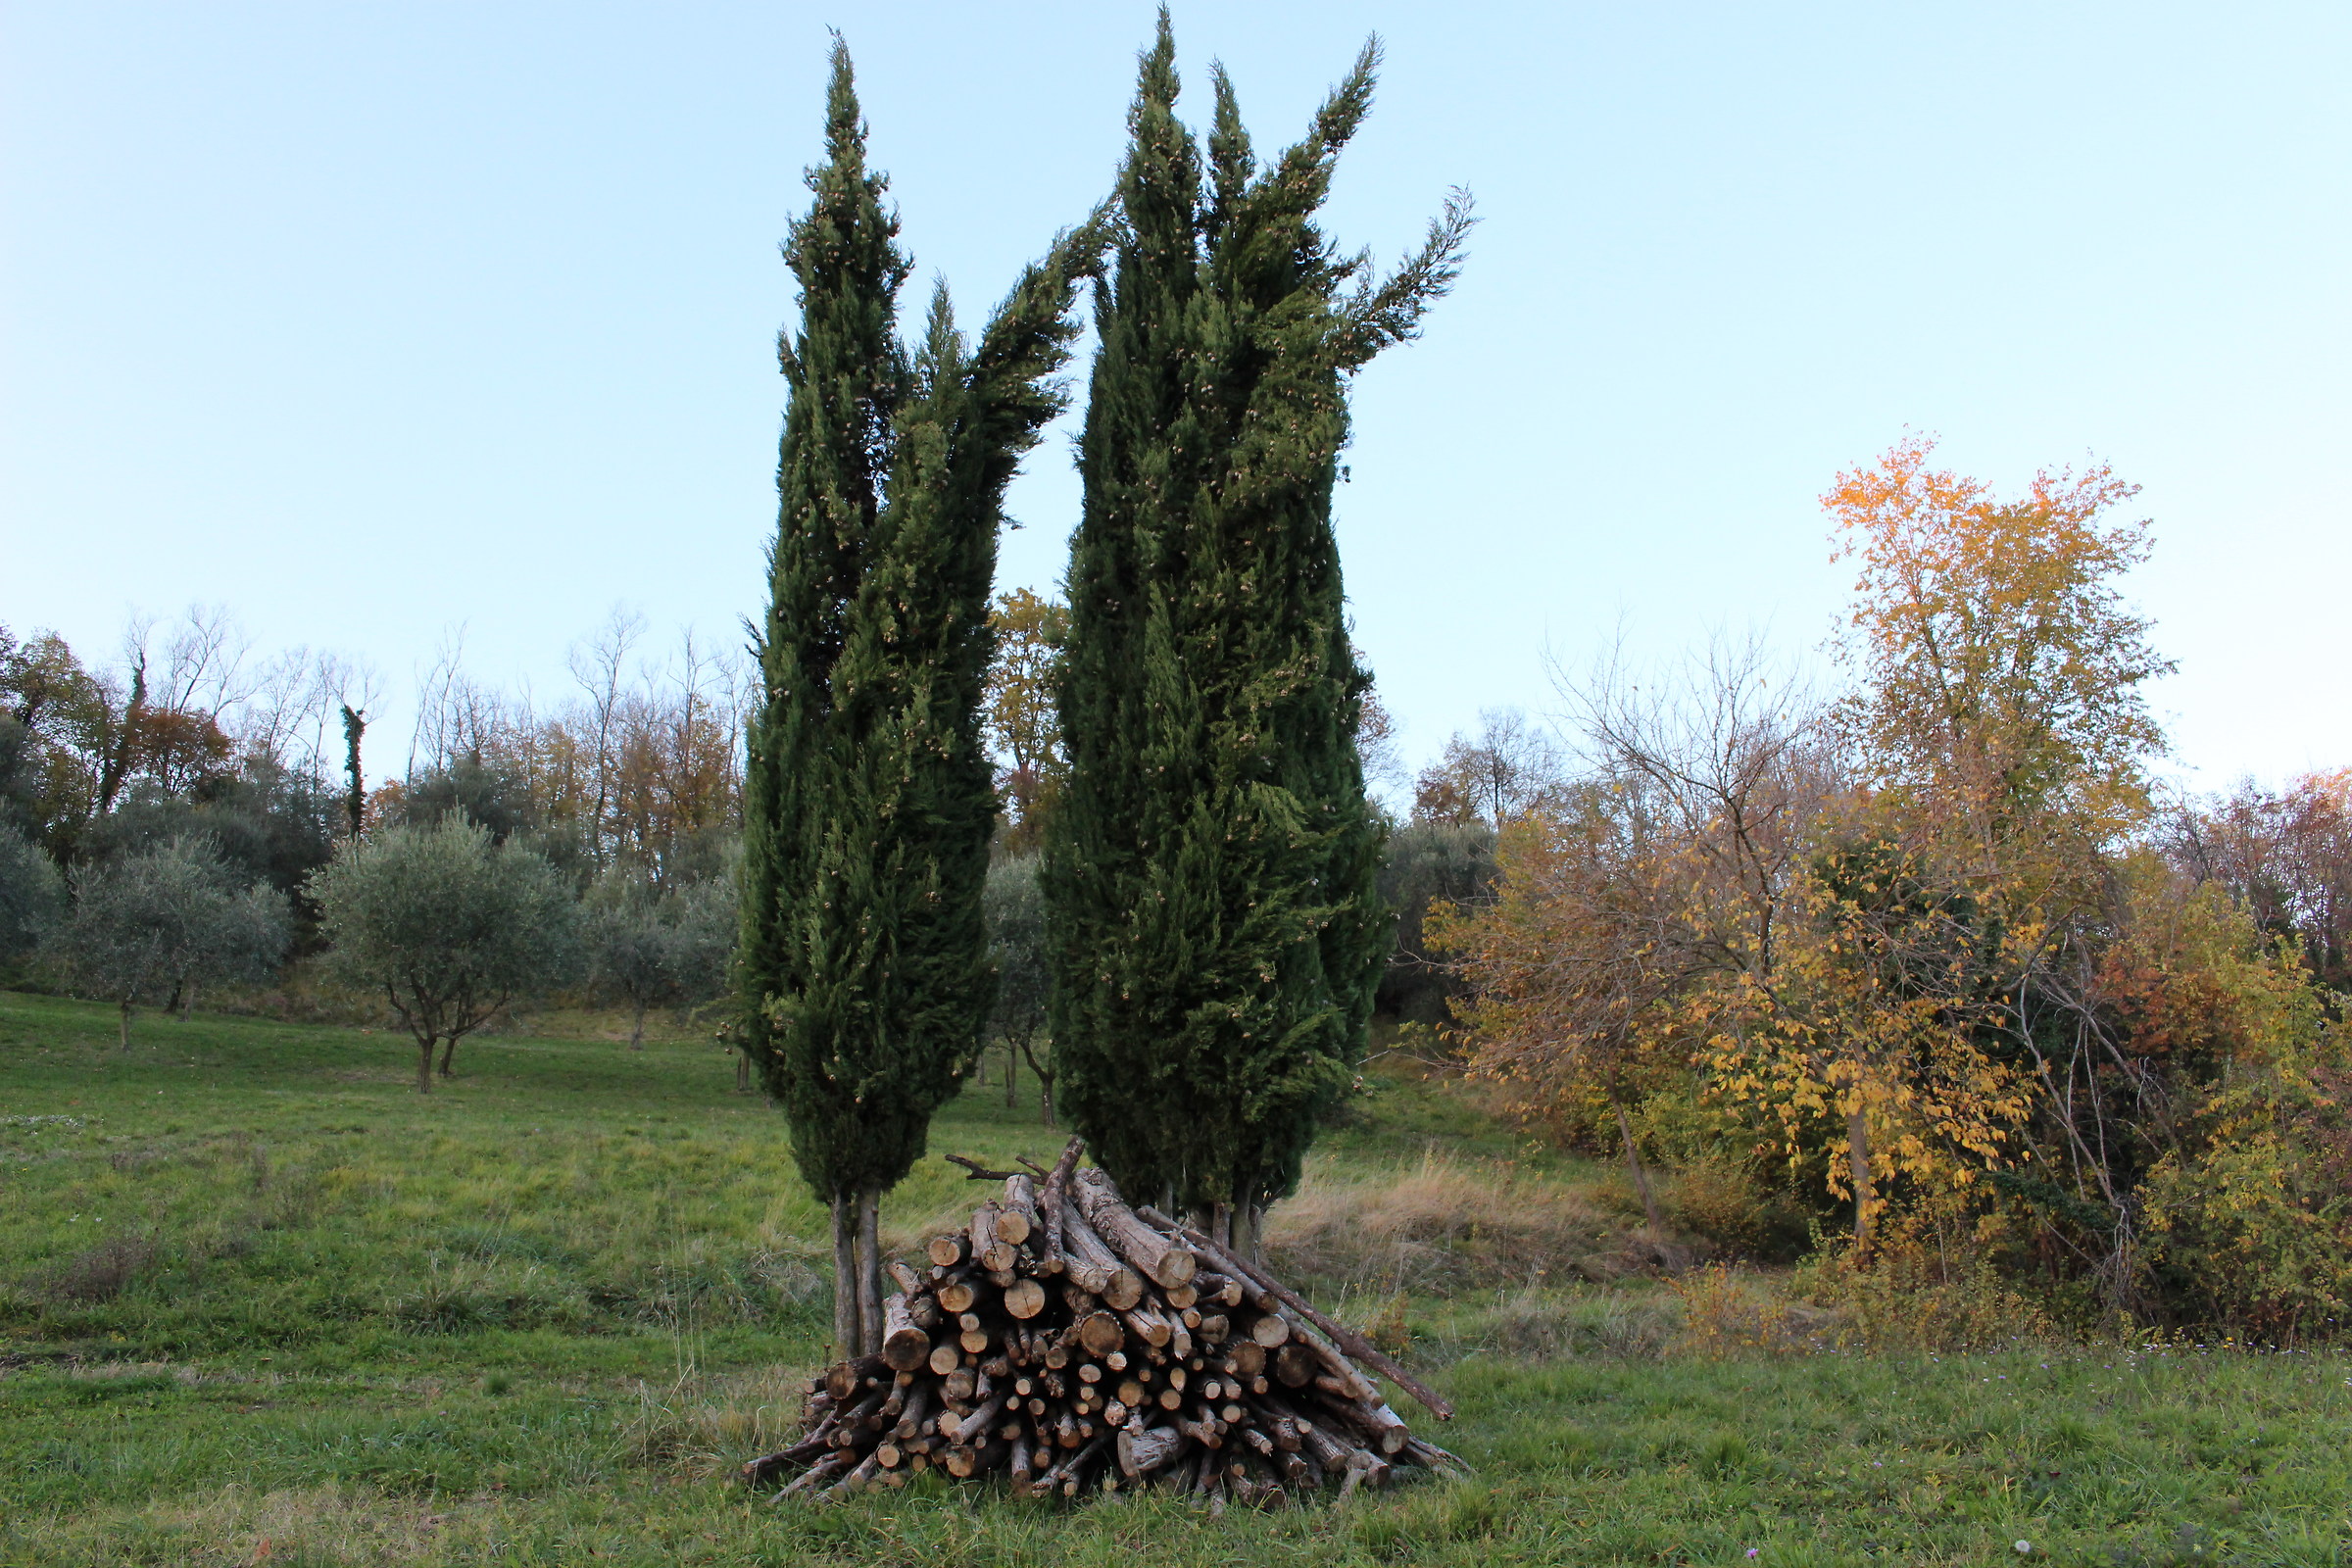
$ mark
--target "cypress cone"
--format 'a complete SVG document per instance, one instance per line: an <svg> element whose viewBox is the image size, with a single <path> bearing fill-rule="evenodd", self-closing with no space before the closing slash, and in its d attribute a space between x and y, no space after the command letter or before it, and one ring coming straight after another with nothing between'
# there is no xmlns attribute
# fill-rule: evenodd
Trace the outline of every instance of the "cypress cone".
<svg viewBox="0 0 2352 1568"><path fill-rule="evenodd" d="M1098 1159L1129 1193L1163 1195L1207 1217L1234 1215L1249 1246L1257 1210L1294 1188L1318 1120L1345 1091L1360 1052L1390 921L1373 883L1383 827L1365 798L1354 731L1368 678L1352 657L1330 508L1348 428L1347 378L1387 345L1414 336L1423 311L1450 286L1470 220L1466 198L1452 198L1420 251L1385 283L1369 278L1367 259L1340 257L1314 222L1339 154L1368 111L1379 43L1370 41L1301 140L1261 171L1221 69L1206 152L1173 113L1179 85L1165 9L1154 46L1144 54L1120 185L1114 272L1097 291L1098 347L1081 448L1085 502L1069 571L1070 623L1058 705L1069 770L1045 859L1055 982L1053 1030L1064 1103Z"/></svg>
<svg viewBox="0 0 2352 1568"><path fill-rule="evenodd" d="M1060 241L1046 262L1029 268L973 347L956 330L943 287L935 294L922 343L910 350L896 335L896 297L909 270L880 174L869 172L850 58L837 40L827 111L827 163L808 172L813 207L792 228L784 252L800 286L800 331L778 349L790 392L779 466L780 518L770 558L771 608L757 640L763 689L748 734L743 927L737 959L746 1048L788 1119L795 1163L835 1213L836 1337L845 1353L864 1353L881 1343L877 1200L920 1156L930 1116L976 1055L993 993L981 906L996 801L978 714L991 643L987 612L1004 487L1065 396L1050 379L1068 358L1075 288L1102 248L1092 225Z"/></svg>

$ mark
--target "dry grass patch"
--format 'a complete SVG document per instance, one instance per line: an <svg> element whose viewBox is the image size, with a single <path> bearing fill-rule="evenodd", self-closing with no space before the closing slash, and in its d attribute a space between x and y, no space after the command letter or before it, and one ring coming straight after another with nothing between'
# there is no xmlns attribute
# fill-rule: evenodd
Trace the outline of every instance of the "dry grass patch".
<svg viewBox="0 0 2352 1568"><path fill-rule="evenodd" d="M1674 1242L1646 1237L1579 1190L1502 1162L1462 1158L1431 1150L1415 1162L1365 1175L1339 1176L1328 1161L1312 1166L1298 1193L1270 1213L1267 1242L1271 1264L1286 1276L1360 1291L1431 1293L1578 1280L1609 1280L1685 1264L1690 1253Z"/></svg>

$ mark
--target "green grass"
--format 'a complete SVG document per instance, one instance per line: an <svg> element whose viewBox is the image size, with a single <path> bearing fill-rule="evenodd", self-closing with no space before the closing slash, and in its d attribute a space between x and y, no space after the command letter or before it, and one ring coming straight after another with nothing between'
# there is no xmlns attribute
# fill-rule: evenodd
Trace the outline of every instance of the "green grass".
<svg viewBox="0 0 2352 1568"><path fill-rule="evenodd" d="M104 1008L0 992L0 1562L56 1564L980 1563L1981 1563L2031 1556L2093 1564L2352 1562L2352 1364L2340 1355L2017 1348L1997 1354L1881 1360L1840 1354L1708 1363L1660 1353L1673 1320L1654 1286L1517 1288L1411 1302L1411 1320L1462 1415L1438 1437L1478 1466L1477 1478L1284 1514L1208 1513L1157 1496L1066 1511L938 1486L828 1506L766 1506L725 1477L793 1419L792 1373L817 1360L827 1319L821 1214L794 1176L774 1113L733 1091L730 1061L707 1045L503 1035L466 1043L455 1084L419 1099L399 1036L203 1016L183 1024L144 1015L125 1058ZM1530 1163L1510 1137L1442 1092L1390 1083L1327 1145L1323 1171L1362 1181L1441 1144L1462 1160ZM942 1114L932 1147L1000 1159L1059 1145L993 1090L972 1092ZM908 1240L970 1197L954 1170L934 1160L891 1197L885 1225ZM1539 1160L1563 1185L1583 1167Z"/></svg>

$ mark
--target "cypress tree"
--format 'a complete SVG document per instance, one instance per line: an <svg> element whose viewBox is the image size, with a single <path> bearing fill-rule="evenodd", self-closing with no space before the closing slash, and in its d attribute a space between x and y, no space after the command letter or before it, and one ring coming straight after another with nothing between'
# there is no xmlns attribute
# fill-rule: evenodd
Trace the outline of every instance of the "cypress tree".
<svg viewBox="0 0 2352 1568"><path fill-rule="evenodd" d="M1318 1119L1345 1091L1360 1054L1389 922L1374 884L1382 826L1365 799L1354 730L1368 680L1351 654L1330 508L1348 428L1347 378L1386 346L1414 336L1422 312L1450 286L1470 220L1465 197L1451 199L1421 249L1384 283L1329 243L1315 222L1337 157L1368 110L1379 51L1374 39L1317 113L1305 137L1260 170L1221 69L1205 150L1174 114L1178 82L1166 11L1143 59L1120 183L1114 273L1096 293L1099 341L1081 448L1085 499L1069 570L1070 622L1059 702L1069 770L1045 862L1055 976L1054 1035L1069 1113L1099 1159L1129 1192L1167 1195L1247 1248L1263 1205L1293 1189Z"/></svg>
<svg viewBox="0 0 2352 1568"><path fill-rule="evenodd" d="M898 340L895 298L908 271L880 174L869 172L849 56L837 39L827 110L827 162L808 174L815 202L784 245L801 293L799 333L778 345L789 393L779 470L780 517L770 561L771 608L757 644L763 688L748 736L743 928L737 960L747 1049L787 1117L798 1169L834 1211L837 1341L846 1354L877 1348L881 1337L877 1201L921 1153L929 1118L976 1054L993 995L981 906L996 802L978 715L991 644L987 613L1004 488L1064 398L1049 378L1068 358L1075 285L1100 248L1090 224L1028 270L973 346L956 330L942 287L917 347Z"/></svg>

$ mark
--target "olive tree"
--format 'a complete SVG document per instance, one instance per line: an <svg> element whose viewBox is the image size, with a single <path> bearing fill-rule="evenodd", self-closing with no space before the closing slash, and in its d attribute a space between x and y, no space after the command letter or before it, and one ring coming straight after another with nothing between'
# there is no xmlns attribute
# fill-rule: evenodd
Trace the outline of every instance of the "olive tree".
<svg viewBox="0 0 2352 1568"><path fill-rule="evenodd" d="M418 1045L417 1092L430 1093L435 1046L441 1047L440 1074L451 1077L455 1046L514 1000L560 985L574 972L579 951L577 905L568 887L543 858L519 848L496 845L489 830L454 814L431 826L397 827L364 840L346 842L311 884L330 949L329 971L354 989L380 992Z"/></svg>
<svg viewBox="0 0 2352 1568"><path fill-rule="evenodd" d="M646 1015L656 1005L685 1008L711 1001L725 992L737 919L733 878L715 877L690 888L658 893L641 874L615 870L600 880L592 895L587 926L590 976L598 989L632 1008L631 1050L641 1049Z"/></svg>
<svg viewBox="0 0 2352 1568"><path fill-rule="evenodd" d="M1045 898L1038 879L1038 857L1028 856L1004 860L990 869L983 904L992 959L997 975L997 994L990 1020L990 1032L1006 1047L1007 1104L1011 1102L1018 1061L1025 1061L1039 1082L1041 1117L1049 1127L1054 1124L1053 1090L1054 1069L1046 1029L1052 997L1052 979L1048 961Z"/></svg>
<svg viewBox="0 0 2352 1568"><path fill-rule="evenodd" d="M0 823L0 966L30 954L40 945L56 918L63 894L62 880L54 864L39 846L6 823Z"/></svg>
<svg viewBox="0 0 2352 1568"><path fill-rule="evenodd" d="M55 938L54 956L71 984L119 1004L121 1049L128 1052L130 1018L135 1004L172 989L190 997L203 982L267 979L281 959L288 944L290 912L284 896L258 882L243 887L207 838L187 837L84 868L74 879L73 911Z"/></svg>

